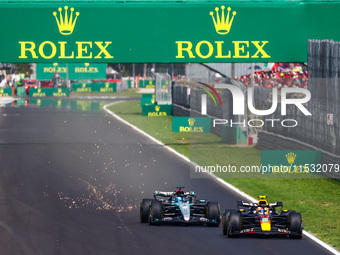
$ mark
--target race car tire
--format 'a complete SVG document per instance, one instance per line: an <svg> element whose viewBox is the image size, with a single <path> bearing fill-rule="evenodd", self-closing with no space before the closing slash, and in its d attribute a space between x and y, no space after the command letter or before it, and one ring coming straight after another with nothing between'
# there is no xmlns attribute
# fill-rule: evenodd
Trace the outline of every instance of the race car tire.
<svg viewBox="0 0 340 255"><path fill-rule="evenodd" d="M214 227L218 227L220 223L220 207L218 203L216 202L208 202L206 206L206 218L212 221L216 221L212 223L207 223L207 226Z"/></svg>
<svg viewBox="0 0 340 255"><path fill-rule="evenodd" d="M222 229L223 235L227 235L228 231L228 219L229 215L228 215L231 210L230 209L226 209L223 213L222 218Z"/></svg>
<svg viewBox="0 0 340 255"><path fill-rule="evenodd" d="M228 238L235 237L239 237L242 224L242 217L240 212L232 210L233 211L229 211L227 219L228 228L227 229L227 234Z"/></svg>
<svg viewBox="0 0 340 255"><path fill-rule="evenodd" d="M150 208L149 208L151 204L151 202L155 199L143 199L140 204L140 219L141 223L147 223L149 218L149 214Z"/></svg>
<svg viewBox="0 0 340 255"><path fill-rule="evenodd" d="M296 212L293 212L289 214L289 218L288 222L289 222L288 226L289 226L290 233L289 237L292 239L301 239L302 237L302 217L300 213Z"/></svg>
<svg viewBox="0 0 340 255"><path fill-rule="evenodd" d="M163 213L162 204L158 201L155 200L151 202L149 214L149 225L155 225L159 224L159 221L162 217L162 211Z"/></svg>

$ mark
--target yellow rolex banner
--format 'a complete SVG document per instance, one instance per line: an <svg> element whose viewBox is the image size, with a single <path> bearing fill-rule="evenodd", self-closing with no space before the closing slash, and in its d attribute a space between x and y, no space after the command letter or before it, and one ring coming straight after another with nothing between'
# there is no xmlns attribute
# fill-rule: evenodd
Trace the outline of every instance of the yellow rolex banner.
<svg viewBox="0 0 340 255"><path fill-rule="evenodd" d="M140 80L139 83L139 88L155 88L155 80Z"/></svg>
<svg viewBox="0 0 340 255"><path fill-rule="evenodd" d="M104 93L111 92L116 92L117 90L117 83L103 82L98 82L94 83L73 83L72 86L72 91L75 92L100 92Z"/></svg>
<svg viewBox="0 0 340 255"><path fill-rule="evenodd" d="M0 97L11 96L12 96L12 88L0 88Z"/></svg>
<svg viewBox="0 0 340 255"><path fill-rule="evenodd" d="M202 133L206 133L211 131L211 118L209 117L173 117L172 120L172 132L186 132Z"/></svg>
<svg viewBox="0 0 340 255"><path fill-rule="evenodd" d="M205 0L179 2L173 1L134 1L130 3L111 1L94 2L90 1L52 1L46 4L46 2L33 1L1 1L0 6L0 17L10 28L0 42L0 62L57 63L165 63L220 62L307 62L307 49L308 39L331 39L340 42L340 34L335 31L340 25L340 1L247 1L216 2ZM166 33L145 33L145 28L151 31L166 31ZM284 28L277 23L284 22ZM153 84L143 84L143 86L153 86ZM118 19L125 22L116 22ZM92 72L96 70L86 70Z"/></svg>
<svg viewBox="0 0 340 255"><path fill-rule="evenodd" d="M64 63L37 63L36 67L36 71L37 79L40 80L52 80L54 73L59 73L61 79L66 79L67 77L67 65Z"/></svg>
<svg viewBox="0 0 340 255"><path fill-rule="evenodd" d="M142 116L155 117L163 117L170 116L172 113L172 105L146 105L142 106Z"/></svg>
<svg viewBox="0 0 340 255"><path fill-rule="evenodd" d="M116 92L117 87L117 83L101 82L97 82L99 83L93 83L91 84L92 88L92 92L101 92L105 93L110 92Z"/></svg>
<svg viewBox="0 0 340 255"><path fill-rule="evenodd" d="M321 164L321 151L317 150L262 150L261 153L261 169L262 173L269 173L284 176L288 174L300 174L323 173L324 167L332 167L330 166Z"/></svg>
<svg viewBox="0 0 340 255"><path fill-rule="evenodd" d="M155 95L153 94L143 94L141 98L141 102L140 103L141 107L145 106L146 105L153 105L155 102Z"/></svg>
<svg viewBox="0 0 340 255"><path fill-rule="evenodd" d="M60 78L64 79L75 80L102 79L106 79L106 64L90 63L37 63L36 67L37 77L38 80L52 80L54 73L59 73Z"/></svg>
<svg viewBox="0 0 340 255"><path fill-rule="evenodd" d="M72 92L92 92L92 83L73 83L72 86Z"/></svg>
<svg viewBox="0 0 340 255"><path fill-rule="evenodd" d="M72 80L85 80L102 79L106 79L106 69L107 65L106 64L94 63L72 63L68 64L69 75L69 79Z"/></svg>
<svg viewBox="0 0 340 255"><path fill-rule="evenodd" d="M68 88L30 88L29 91L29 96L32 97L66 97L70 96L70 89Z"/></svg>

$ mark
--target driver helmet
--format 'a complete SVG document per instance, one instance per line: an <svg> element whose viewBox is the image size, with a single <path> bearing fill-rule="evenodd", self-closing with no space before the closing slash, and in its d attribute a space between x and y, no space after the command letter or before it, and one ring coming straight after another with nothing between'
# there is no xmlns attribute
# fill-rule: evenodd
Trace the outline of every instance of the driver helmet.
<svg viewBox="0 0 340 255"><path fill-rule="evenodd" d="M257 207L256 212L259 214L264 214L265 212L264 208L262 207Z"/></svg>
<svg viewBox="0 0 340 255"><path fill-rule="evenodd" d="M269 214L269 208L268 207L264 207L264 214Z"/></svg>
<svg viewBox="0 0 340 255"><path fill-rule="evenodd" d="M175 194L178 195L184 195L185 194L183 190L177 190Z"/></svg>
<svg viewBox="0 0 340 255"><path fill-rule="evenodd" d="M175 202L183 202L183 201L182 197L177 196L175 199Z"/></svg>
<svg viewBox="0 0 340 255"><path fill-rule="evenodd" d="M263 215L264 214L268 214L269 212L269 208L267 207L257 207L256 211L258 212L256 213Z"/></svg>

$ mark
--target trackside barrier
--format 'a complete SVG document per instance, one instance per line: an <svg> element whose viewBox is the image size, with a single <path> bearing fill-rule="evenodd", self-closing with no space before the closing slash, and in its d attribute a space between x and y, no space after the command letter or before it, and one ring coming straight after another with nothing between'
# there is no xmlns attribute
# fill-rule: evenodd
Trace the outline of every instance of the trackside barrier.
<svg viewBox="0 0 340 255"><path fill-rule="evenodd" d="M92 88L91 83L73 83L72 86L72 92L92 92Z"/></svg>
<svg viewBox="0 0 340 255"><path fill-rule="evenodd" d="M99 83L73 83L72 86L72 92L117 92L117 83L101 82L97 82Z"/></svg>
<svg viewBox="0 0 340 255"><path fill-rule="evenodd" d="M92 92L117 92L117 83L101 82L99 83L92 83Z"/></svg>
<svg viewBox="0 0 340 255"><path fill-rule="evenodd" d="M0 91L0 97L8 96L12 96L12 92L13 94L12 88L1 88Z"/></svg>
<svg viewBox="0 0 340 255"><path fill-rule="evenodd" d="M131 80L128 78L123 78L121 81L122 84L122 88L123 90L127 89L132 88L132 80Z"/></svg>
<svg viewBox="0 0 340 255"><path fill-rule="evenodd" d="M155 88L155 80L139 80L139 88Z"/></svg>
<svg viewBox="0 0 340 255"><path fill-rule="evenodd" d="M190 133L194 132L195 133L206 133L211 131L211 118L209 117L174 117L176 116L172 117L172 132L179 132Z"/></svg>
<svg viewBox="0 0 340 255"><path fill-rule="evenodd" d="M117 84L116 92L120 92L128 89L128 84L127 82L123 80L120 80L116 82Z"/></svg>
<svg viewBox="0 0 340 255"><path fill-rule="evenodd" d="M73 83L72 86L72 92L120 92L128 89L129 88L129 84L127 80L118 80L114 82L106 81L102 82L84 83ZM131 85L131 80L130 82L130 87Z"/></svg>
<svg viewBox="0 0 340 255"><path fill-rule="evenodd" d="M163 117L168 116L172 114L172 105L144 105L142 108L142 116L155 117Z"/></svg>
<svg viewBox="0 0 340 255"><path fill-rule="evenodd" d="M143 94L141 100L141 104L140 102L141 107L145 106L146 105L153 105L155 102L155 95L153 94Z"/></svg>
<svg viewBox="0 0 340 255"><path fill-rule="evenodd" d="M229 144L243 144L247 143L247 138L244 134L242 128L238 127L239 126L230 127L232 126L223 125L222 128L222 142Z"/></svg>
<svg viewBox="0 0 340 255"><path fill-rule="evenodd" d="M30 88L29 91L29 97L69 97L70 95L70 89L68 88Z"/></svg>
<svg viewBox="0 0 340 255"><path fill-rule="evenodd" d="M25 97L26 95L26 89L23 87L17 87L17 96L21 97Z"/></svg>

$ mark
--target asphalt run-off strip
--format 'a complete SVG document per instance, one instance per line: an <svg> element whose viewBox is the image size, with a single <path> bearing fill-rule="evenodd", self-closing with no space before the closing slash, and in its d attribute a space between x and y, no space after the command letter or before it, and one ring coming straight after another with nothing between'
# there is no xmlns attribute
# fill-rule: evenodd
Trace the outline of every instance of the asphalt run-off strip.
<svg viewBox="0 0 340 255"><path fill-rule="evenodd" d="M106 105L103 107L105 111L115 118L133 129L143 135L147 137L156 143L162 146L174 154L193 165L194 167L199 165L197 165L194 161L193 163L190 159L179 153L170 147L169 147L165 145L160 141L156 139L142 130L126 121L111 111L107 109L107 107L120 102L115 102ZM209 175L224 186L230 190L231 190L242 196L247 200L251 202L256 203L257 201L256 199L243 192L234 186L224 180L209 172L205 173ZM333 247L327 244L316 237L312 234L304 230L303 229L303 234L326 249L332 253L336 255L340 255L340 252L338 251Z"/></svg>

